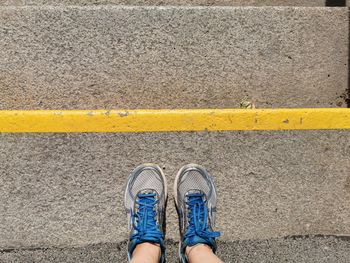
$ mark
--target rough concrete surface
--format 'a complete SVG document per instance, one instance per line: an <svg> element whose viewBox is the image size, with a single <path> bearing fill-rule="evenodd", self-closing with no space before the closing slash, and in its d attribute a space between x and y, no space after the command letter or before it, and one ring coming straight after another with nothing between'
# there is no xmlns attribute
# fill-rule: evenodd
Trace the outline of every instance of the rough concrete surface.
<svg viewBox="0 0 350 263"><path fill-rule="evenodd" d="M173 183L176 172L184 164L194 162L206 166L216 179L219 195L217 228L223 233L221 241L230 241L250 239L266 239L291 235L324 234L350 235L350 131L301 131L297 132L247 132L112 134L0 134L0 245L1 249L18 248L86 246L90 244L122 242L127 236L123 204L123 189L127 175L137 164L154 161L162 166L167 176L169 188ZM178 231L176 214L170 192L167 230L169 238L176 240Z"/></svg>
<svg viewBox="0 0 350 263"><path fill-rule="evenodd" d="M51 7L0 7L0 109L4 109L135 108L157 108L238 107L242 99L253 100L257 107L330 107L346 106L343 98L348 85L348 48L349 16L347 8L260 7L129 7L121 6Z"/></svg>
<svg viewBox="0 0 350 263"><path fill-rule="evenodd" d="M111 4L134 5L216 5L239 6L325 6L327 1L325 0L0 0L0 5L96 5ZM333 2L338 2L340 1L333 0Z"/></svg>
<svg viewBox="0 0 350 263"><path fill-rule="evenodd" d="M229 263L233 262L242 263L279 263L283 262L288 263L348 263L350 256L350 241L346 239L334 237L324 237L312 236L310 237L299 237L295 238L291 237L285 238L265 240L251 240L231 242L218 242L218 256L225 262ZM80 263L98 263L102 262L106 263L127 262L126 257L126 242L120 243L100 244L79 248L47 249L25 250L19 250L0 252L0 261L3 263L21 263L25 262L38 263L44 263L48 262L53 263ZM178 244L171 241L166 242L167 252L167 262L172 263L178 262L177 252Z"/></svg>

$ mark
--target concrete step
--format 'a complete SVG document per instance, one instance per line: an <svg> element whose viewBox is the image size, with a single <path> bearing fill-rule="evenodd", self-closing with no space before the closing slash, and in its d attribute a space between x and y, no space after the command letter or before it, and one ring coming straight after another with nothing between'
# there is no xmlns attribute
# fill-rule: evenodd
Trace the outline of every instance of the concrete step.
<svg viewBox="0 0 350 263"><path fill-rule="evenodd" d="M276 0L190 0L148 0L144 1L140 0L0 0L0 5L36 5L40 6L41 5L103 5L107 4L128 5L204 5L206 6L210 5L233 6L345 6L346 0Z"/></svg>
<svg viewBox="0 0 350 263"><path fill-rule="evenodd" d="M74 247L102 243L123 243L127 238L126 222L123 205L123 189L127 175L136 165L146 162L154 162L162 165L168 179L169 188L173 183L176 172L184 163L195 162L206 166L216 179L219 194L218 217L217 227L223 234L221 241L268 239L294 235L320 234L327 235L350 235L350 131L297 131L293 132L231 132L112 134L0 134L0 215L0 249L51 247ZM168 210L167 237L177 241L178 234L177 219L171 192Z"/></svg>
<svg viewBox="0 0 350 263"><path fill-rule="evenodd" d="M311 237L293 237L277 239L263 240L251 240L235 242L219 242L218 247L219 247L218 254L225 262L232 262L249 263L264 262L277 263L281 262L290 263L347 263L350 256L350 241L344 238L311 236ZM126 262L126 243L120 243L100 244L86 247L76 248L54 249L40 248L33 250L17 250L0 252L0 261L4 263L41 262L62 263L98 263L102 262L107 263ZM178 262L177 254L178 250L178 244L172 241L166 242L167 250L167 262L172 263Z"/></svg>
<svg viewBox="0 0 350 263"><path fill-rule="evenodd" d="M349 12L347 8L261 7L174 7L100 6L76 7L54 6L42 7L0 7L0 109L46 109L155 108L238 107L242 100L255 101L256 107L344 107L348 80Z"/></svg>

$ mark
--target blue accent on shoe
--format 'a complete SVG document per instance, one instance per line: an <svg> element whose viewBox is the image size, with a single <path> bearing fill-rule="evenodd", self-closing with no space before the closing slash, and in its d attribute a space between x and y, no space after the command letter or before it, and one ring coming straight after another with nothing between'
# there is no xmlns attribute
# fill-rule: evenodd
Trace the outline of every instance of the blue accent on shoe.
<svg viewBox="0 0 350 263"><path fill-rule="evenodd" d="M152 243L159 244L162 252L161 262L164 262L164 253L165 249L164 240L164 234L161 232L160 227L157 222L157 215L156 206L157 202L155 193L149 193L143 194L139 193L137 196L136 203L138 205L137 212L138 213L132 214L132 220L134 232L130 237L130 241L128 250L129 254L129 258L131 258L133 252L137 245L147 242Z"/></svg>
<svg viewBox="0 0 350 263"><path fill-rule="evenodd" d="M192 193L187 195L187 201L186 201L188 208L188 225L187 230L184 236L184 240L183 242L185 246L193 246L200 243L206 244L213 248L213 250L216 250L216 246L214 238L219 237L221 232L215 232L211 231L210 227L207 222L208 220L208 213L206 203L204 199L205 195L202 193Z"/></svg>

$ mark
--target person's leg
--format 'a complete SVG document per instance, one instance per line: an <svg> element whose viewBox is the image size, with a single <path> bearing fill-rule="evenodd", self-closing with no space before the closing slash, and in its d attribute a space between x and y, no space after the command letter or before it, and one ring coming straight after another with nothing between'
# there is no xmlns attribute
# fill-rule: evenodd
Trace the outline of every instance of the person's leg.
<svg viewBox="0 0 350 263"><path fill-rule="evenodd" d="M202 166L191 164L181 168L176 177L174 185L174 191L176 206L179 217L180 233L181 237L179 251L180 263L217 263L221 262L215 254L216 250L216 243L215 238L220 236L220 232L214 232L213 229L215 222L217 193L212 179L208 173Z"/></svg>
<svg viewBox="0 0 350 263"><path fill-rule="evenodd" d="M161 250L159 246L160 245L148 243L145 243L137 245L133 252L131 263L159 263L161 254Z"/></svg>
<svg viewBox="0 0 350 263"><path fill-rule="evenodd" d="M192 247L187 247L186 250L186 255L188 259L189 263L224 263L213 253L212 248L204 244L199 244Z"/></svg>
<svg viewBox="0 0 350 263"><path fill-rule="evenodd" d="M130 175L125 191L125 206L127 211L128 221L128 225L130 233L128 248L128 260L133 263L161 263L165 262L165 249L164 245L165 227L165 210L167 195L167 191L166 180L161 168L156 165L150 164L145 164L137 167Z"/></svg>

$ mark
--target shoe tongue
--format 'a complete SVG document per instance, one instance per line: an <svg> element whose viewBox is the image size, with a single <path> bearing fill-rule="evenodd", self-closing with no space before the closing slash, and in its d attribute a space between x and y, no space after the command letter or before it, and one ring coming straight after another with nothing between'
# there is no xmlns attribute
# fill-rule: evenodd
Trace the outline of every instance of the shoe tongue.
<svg viewBox="0 0 350 263"><path fill-rule="evenodd" d="M142 203L145 204L151 204L156 200L158 199L158 195L156 191L153 189L144 189L140 191L139 191L137 195L137 197L140 201L141 199L143 200Z"/></svg>
<svg viewBox="0 0 350 263"><path fill-rule="evenodd" d="M144 189L140 191L137 193L142 195L146 194L156 194L157 196L157 192L153 189Z"/></svg>
<svg viewBox="0 0 350 263"><path fill-rule="evenodd" d="M187 194L187 195L198 194L202 194L202 191L201 191L197 189L192 189L188 191Z"/></svg>
<svg viewBox="0 0 350 263"><path fill-rule="evenodd" d="M198 199L206 200L206 196L205 195L202 191L194 189L193 189L191 190L190 190L186 193L187 199L193 198Z"/></svg>
<svg viewBox="0 0 350 263"><path fill-rule="evenodd" d="M193 246L199 244L205 244L212 248L212 250L214 246L213 243L214 242L212 238L208 238L202 237L198 235L195 235L185 240L185 242L187 246ZM194 189L189 191L188 191L186 195L189 201L189 199L191 199L195 201L196 203L198 202L204 205L203 200L207 199L206 198L206 196L202 191ZM201 222L201 224L206 224L206 222ZM206 207L203 208L206 209Z"/></svg>

